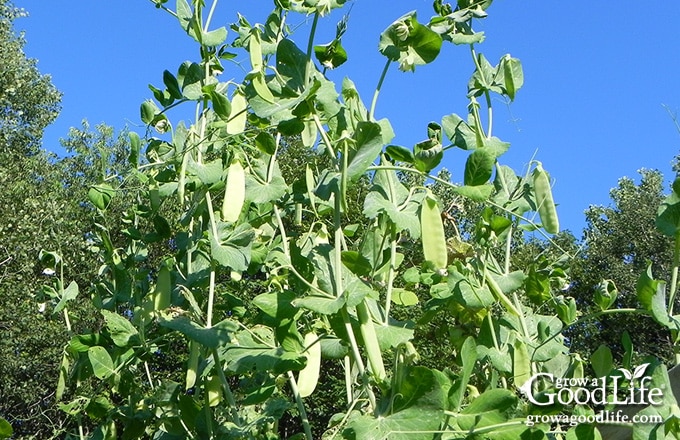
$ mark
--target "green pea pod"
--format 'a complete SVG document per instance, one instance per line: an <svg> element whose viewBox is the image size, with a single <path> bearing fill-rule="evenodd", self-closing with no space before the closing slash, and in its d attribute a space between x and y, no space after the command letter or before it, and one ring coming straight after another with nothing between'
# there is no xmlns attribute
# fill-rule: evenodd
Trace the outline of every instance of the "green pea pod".
<svg viewBox="0 0 680 440"><path fill-rule="evenodd" d="M200 349L200 345L195 341L189 341L189 359L187 363L186 378L185 389L187 390L193 387L196 381L199 362Z"/></svg>
<svg viewBox="0 0 680 440"><path fill-rule="evenodd" d="M376 378L382 381L386 378L386 374L381 351L375 330L373 319L371 317L365 300L364 300L356 306L357 315L360 325L360 331L365 343L365 348L371 369Z"/></svg>
<svg viewBox="0 0 680 440"><path fill-rule="evenodd" d="M437 202L432 193L429 190L421 206L420 214L423 251L425 260L432 262L437 269L442 269L447 267L448 257L447 247L442 218Z"/></svg>
<svg viewBox="0 0 680 440"><path fill-rule="evenodd" d="M305 354L307 358L307 364L299 373L297 384L299 393L301 397L306 397L312 394L317 385L320 373L321 359L321 344L317 336L313 331L305 335L304 340L304 345L306 348L303 354Z"/></svg>
<svg viewBox="0 0 680 440"><path fill-rule="evenodd" d="M219 376L216 374L206 378L204 383L205 389L207 393L208 399L208 404L210 407L214 407L218 405L222 400L222 393L221 384Z"/></svg>
<svg viewBox="0 0 680 440"><path fill-rule="evenodd" d="M263 65L262 62L262 53L260 33L259 29L253 27L249 40L249 50L250 60L253 71L260 71Z"/></svg>
<svg viewBox="0 0 680 440"><path fill-rule="evenodd" d="M153 307L155 311L166 309L171 306L171 273L167 266L163 265L159 271L155 290L153 294Z"/></svg>
<svg viewBox="0 0 680 440"><path fill-rule="evenodd" d="M235 92L232 98L231 107L231 116L227 123L226 129L228 134L235 135L242 133L245 129L248 114L247 111L247 101L244 95L239 92Z"/></svg>
<svg viewBox="0 0 680 440"><path fill-rule="evenodd" d="M225 191L222 208L222 220L229 222L236 222L239 217L245 201L245 172L239 161L235 160L230 164L228 172Z"/></svg>
<svg viewBox="0 0 680 440"><path fill-rule="evenodd" d="M539 161L532 174L538 212L545 231L552 234L559 233L559 221L553 199L550 183L550 179L548 174L542 167Z"/></svg>
<svg viewBox="0 0 680 440"><path fill-rule="evenodd" d="M531 376L531 359L526 344L520 339L516 339L513 345L513 378L516 387L520 388Z"/></svg>

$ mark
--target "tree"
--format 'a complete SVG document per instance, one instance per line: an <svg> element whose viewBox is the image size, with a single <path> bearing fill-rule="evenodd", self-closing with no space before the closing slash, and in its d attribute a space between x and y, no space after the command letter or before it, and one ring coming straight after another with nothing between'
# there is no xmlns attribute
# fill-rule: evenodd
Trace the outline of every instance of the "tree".
<svg viewBox="0 0 680 440"><path fill-rule="evenodd" d="M35 264L38 250L54 240L53 232L61 228L58 216L63 212L59 200L51 197L54 174L50 160L55 159L39 151L43 130L55 119L59 111L60 94L52 84L49 76L40 74L35 61L27 58L23 51L25 41L22 34L17 34L13 27L14 21L26 14L6 0L0 0L0 184L3 189L0 193L0 297L0 404L0 414L11 421L18 439L23 433L52 434L51 423L59 424L59 415L50 409L55 363L48 360L60 357L59 336L62 325L41 313L34 298L40 273ZM35 426L49 426L47 430L35 430Z"/></svg>
<svg viewBox="0 0 680 440"><path fill-rule="evenodd" d="M40 148L43 130L55 119L59 112L60 94L51 82L50 76L39 73L36 60L27 58L22 50L25 44L23 34L17 35L12 28L14 20L26 15L24 11L16 8L7 0L0 0L0 153L4 155L10 153L20 155L29 155L36 154ZM2 160L3 167L8 161Z"/></svg>
<svg viewBox="0 0 680 440"><path fill-rule="evenodd" d="M596 288L604 280L611 279L619 290L614 308L639 308L636 292L636 282L651 261L653 277L669 281L671 264L673 260L673 244L671 239L661 234L654 225L657 211L664 197L663 176L659 171L642 169L640 183L636 184L631 178L623 177L610 194L612 206L591 206L586 213L587 226L584 233L584 248L582 253L574 262L572 270L573 283L569 291L578 301L584 312L599 310L593 300ZM627 331L641 356L649 355L670 360L673 352L667 331L663 330L649 317L637 314L614 314L597 318L573 329L569 332L572 348L586 355L593 352L602 344L609 346L615 353L622 354L621 337L623 332Z"/></svg>
<svg viewBox="0 0 680 440"><path fill-rule="evenodd" d="M70 336L64 321L66 313L52 313L59 298L49 297L49 290L41 289L41 285L53 285L60 272L50 276L52 265L42 263L37 259L41 250L52 251L61 256L64 267L64 278L75 283L79 298L87 296L91 280L97 269L91 264L93 255L88 232L92 231L92 208L86 203L89 186L97 183L99 174L93 171L92 163L104 163L106 169L115 169L117 153L128 149L124 134L115 135L111 127L100 125L92 132L85 121L82 129L72 129L62 144L75 155L60 159L41 150L21 158L17 155L11 156L16 160L4 164L11 170L3 169L0 178L3 190L0 194L0 263L0 359L0 414L13 425L15 438L53 438L68 429L69 421L55 403L55 391L64 345ZM97 324L89 301L70 301L67 307L69 322L74 333ZM126 199L120 196L120 209L111 209L119 219Z"/></svg>

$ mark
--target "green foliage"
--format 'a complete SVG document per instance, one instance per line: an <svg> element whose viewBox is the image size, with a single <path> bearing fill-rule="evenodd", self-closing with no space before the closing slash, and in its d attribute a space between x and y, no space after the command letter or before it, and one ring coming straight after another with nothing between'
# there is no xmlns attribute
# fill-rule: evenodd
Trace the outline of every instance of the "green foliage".
<svg viewBox="0 0 680 440"><path fill-rule="evenodd" d="M641 274L647 274L649 269L653 275L645 278L652 281L656 275L666 284L670 282L671 265L673 261L673 241L655 228L657 210L664 199L663 178L658 171L642 170L639 184L628 178L621 179L617 188L611 190L612 206L593 206L586 212L587 226L585 233L586 246L582 252L582 257L575 260L571 271L572 283L569 293L577 299L580 308L585 311L601 311L600 302L595 303L592 298L601 298L602 280L610 280L616 287L616 295L607 308L639 308L637 288ZM624 351L621 341L621 333L627 330L641 358L650 355L672 360L673 349L666 341L669 333L653 322L651 318L643 315L613 315L604 315L570 329L568 333L575 350L586 355L601 345L610 346L619 357ZM644 298L652 298L656 293L654 286Z"/></svg>
<svg viewBox="0 0 680 440"><path fill-rule="evenodd" d="M616 352L603 344L586 357L570 351L580 343L571 332L592 328L592 318L611 313L622 298L638 298L644 310L615 310L650 315L677 343L680 330L673 312L677 275L669 283L655 278L656 266L646 263L631 292L617 274L588 273L599 287L586 299L569 286L568 258L576 249L575 237L560 231L548 175L538 162L521 175L499 162L510 145L492 135L492 93L514 101L524 79L520 61L504 55L495 67L475 47L484 37L472 28L492 2L434 3L436 15L428 24L419 23L413 11L399 18L379 36L379 51L388 58L369 111L349 79L338 87L315 66L314 55L324 69L339 67L348 56L339 42L347 27L342 21L331 44L313 45L319 20L345 1L278 1L263 25L252 25L242 16L234 27L238 39L228 44L226 28L211 29L203 16L204 2L179 0L171 15L200 47L200 59L163 72L163 83L139 109L147 133L114 135L108 127L73 129L64 145L76 155L51 163L40 154L28 158L39 174L28 174L7 201L30 203L32 210L9 211L0 232L23 225L21 239L41 244L40 265L28 264L31 249L24 242L20 267L35 276L43 268L55 277L37 293L52 313L39 308L40 329L62 336L63 349L47 354L54 371L58 407L67 418L50 433L93 438L391 438L545 438L561 426L526 426L526 416L542 410L519 398L534 374L547 371L560 379L584 378L584 364L603 377L615 371ZM396 134L389 121L375 119L375 104L390 63L397 62L402 71L435 61L444 42L469 45L475 67L468 84L468 116L449 115L427 125L427 139L409 148L389 144ZM454 184L444 169L433 175L449 148L468 150L463 185ZM295 43L285 20L298 13L314 14L306 53ZM230 51L247 51L252 69L239 79L220 81ZM672 195L658 212L657 226L675 237L675 200ZM180 104L195 106L196 121L171 122L166 111ZM56 211L61 217L44 240L39 227ZM624 339L623 368L632 369L633 341ZM595 411L586 404L576 409L559 402L549 411ZM653 370L655 384L669 385L663 366ZM669 427L675 422L676 412L649 409L661 414ZM39 195L37 182L54 188L48 199ZM548 240L523 240L525 230L539 233ZM479 98L484 97L488 118L481 120ZM664 396L666 407L678 408L674 396ZM591 317L580 314L577 308L597 310ZM46 203L56 204L49 214L39 211ZM79 237L58 228L90 232ZM77 301L88 290L92 304ZM57 318L63 315L66 331L59 330ZM583 430L572 429L566 438L582 435ZM26 342L9 334L11 344ZM0 437L8 431L0 419ZM575 279L587 273L578 267ZM162 10L166 1L153 1Z"/></svg>

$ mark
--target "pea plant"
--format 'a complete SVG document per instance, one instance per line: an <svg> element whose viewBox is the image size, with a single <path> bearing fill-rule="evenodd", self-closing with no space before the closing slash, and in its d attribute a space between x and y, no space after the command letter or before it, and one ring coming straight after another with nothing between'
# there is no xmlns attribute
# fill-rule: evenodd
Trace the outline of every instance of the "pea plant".
<svg viewBox="0 0 680 440"><path fill-rule="evenodd" d="M528 414L565 411L565 404L537 408L517 391L535 374L546 371L560 378L581 378L588 363L569 350L560 331L578 320L576 302L560 293L568 279L565 260L539 256L530 267L516 268L511 263L513 240L523 230L549 237L560 230L548 174L537 160L519 174L499 161L510 145L493 135L493 94L512 102L525 81L520 61L506 54L494 65L477 49L485 34L474 30L476 21L486 18L491 1L458 0L454 6L437 0L429 23L420 23L414 11L399 17L377 39L386 63L368 107L349 78L336 85L325 74L349 59L341 39L352 27L346 15L336 26L336 38L319 45L315 32L332 10L343 8L346 0L274 0L274 11L257 25L240 15L231 28L210 28L217 2L177 0L173 8L164 0L151 0L158 9L168 12L198 45L200 58L163 72L161 87L150 86L154 98L141 104L141 118L148 128L143 136L131 133L130 172L105 178L88 193L97 213L95 249L101 259L100 277L93 282L93 301L101 315L101 328L73 336L64 353L57 396L78 427L70 438L138 439L329 438L384 439L573 437L576 428L524 423ZM408 72L436 60L444 43L455 44L472 65L466 117L450 114L422 128L428 138L408 148L391 143L395 132L389 121L376 116L376 103L391 65ZM422 365L416 331L443 314L452 320L451 343L451 364L433 368ZM431 189L434 182L481 206L474 229L446 235L446 203ZM337 372L345 390L332 398L337 410L319 433L308 403L321 394L320 377ZM453 147L468 151L462 185L431 174ZM280 160L293 142L303 144L310 157L293 181L284 180ZM123 194L131 201L120 224L110 224L106 209ZM349 207L361 184L362 219L350 221ZM241 79L221 80L241 72L230 65L241 54L247 54L247 72ZM177 108L193 108L193 122L170 120ZM292 39L293 32L308 33L306 47L299 47ZM55 295L67 302L62 279ZM581 428L595 436L593 424ZM405 176L421 183L407 186Z"/></svg>

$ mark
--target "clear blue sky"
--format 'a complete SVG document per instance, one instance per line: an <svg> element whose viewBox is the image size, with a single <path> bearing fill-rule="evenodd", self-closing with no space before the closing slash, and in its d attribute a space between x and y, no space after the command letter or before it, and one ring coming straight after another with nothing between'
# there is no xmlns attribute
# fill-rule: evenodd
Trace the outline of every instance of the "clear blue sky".
<svg viewBox="0 0 680 440"><path fill-rule="evenodd" d="M554 192L562 225L579 237L584 224L583 211L591 204L609 204L609 192L623 175L637 179L638 168L659 168L671 182L671 161L680 150L680 136L663 106L680 111L680 88L676 82L680 74L680 2L670 1L646 5L628 0L613 2L550 2L534 0L496 0L488 10L490 16L476 27L487 32L487 40L476 48L495 64L505 52L522 60L526 83L511 106L495 100L494 134L513 145L501 161L520 172L535 153L556 181ZM147 84L161 85L164 68L174 72L183 60L197 60L195 47L173 18L144 0L121 2L82 0L14 0L16 6L26 9L31 15L14 23L18 30L26 30L27 56L38 59L40 71L51 74L55 85L64 93L62 114L46 132L44 148L60 152L58 140L85 117L92 125L103 121L119 129L127 125L143 133L139 119L139 103L151 96ZM390 70L378 104L377 117L388 117L398 133L394 143L410 146L426 137L426 124L452 112L466 117L466 84L472 69L468 48L446 45L434 64L418 68L414 74ZM338 84L345 75L355 81L365 102L369 102L385 60L376 50L380 32L404 13L416 9L421 23L432 15L431 0L355 0L344 43L350 58L346 65L328 75ZM270 0L221 0L212 27L235 23L237 9L253 23L264 21L273 4ZM445 159L445 166L453 172L455 180L461 181L466 153L455 149ZM318 40L321 44L333 38L337 14L322 22ZM242 78L241 67L230 64L224 77ZM294 38L304 47L309 28L299 31ZM296 15L289 23L303 23L306 18ZM238 58L247 65L247 56Z"/></svg>

